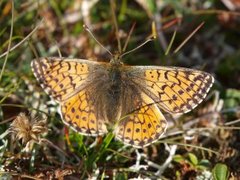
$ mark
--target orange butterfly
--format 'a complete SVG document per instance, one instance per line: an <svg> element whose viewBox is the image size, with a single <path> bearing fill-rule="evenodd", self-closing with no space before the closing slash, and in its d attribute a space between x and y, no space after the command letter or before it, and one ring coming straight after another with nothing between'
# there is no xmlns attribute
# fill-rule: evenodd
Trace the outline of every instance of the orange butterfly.
<svg viewBox="0 0 240 180"><path fill-rule="evenodd" d="M107 133L107 125L113 125L118 122L114 131L117 138L123 142L138 148L144 147L156 141L165 131L167 127L167 122L160 109L172 114L179 113L185 113L196 107L205 97L214 81L213 76L205 72L185 68L175 67L149 66L130 66L124 65L121 61L121 56L114 56L110 63L97 62L81 59L60 58L54 57L35 59L32 63L32 68L35 76L45 91L60 104L60 109L63 121L72 128L81 134L91 136L95 136L102 135Z"/></svg>

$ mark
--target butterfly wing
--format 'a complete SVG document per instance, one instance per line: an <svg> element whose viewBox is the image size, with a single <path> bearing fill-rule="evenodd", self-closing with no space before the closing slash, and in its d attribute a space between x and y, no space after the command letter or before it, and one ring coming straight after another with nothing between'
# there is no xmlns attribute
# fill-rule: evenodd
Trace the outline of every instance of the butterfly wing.
<svg viewBox="0 0 240 180"><path fill-rule="evenodd" d="M132 105L136 104L135 111L120 120L115 132L117 138L127 144L133 145L138 148L146 146L157 140L165 132L167 125L166 120L160 110L159 107L169 113L186 113L198 105L205 97L215 79L210 74L200 71L185 68L150 66L133 66L135 67L128 66L125 70L129 81L137 88L136 94L141 97L130 99L133 101L137 101Z"/></svg>
<svg viewBox="0 0 240 180"><path fill-rule="evenodd" d="M88 78L89 72L92 72L91 67L95 65L96 67L96 62L81 59L59 58L51 57L46 58L41 58L33 60L31 65L35 76L40 83L42 87L46 92L49 95L54 99L58 101L64 101L82 87Z"/></svg>
<svg viewBox="0 0 240 180"><path fill-rule="evenodd" d="M191 110L197 106L206 97L207 93L210 89L214 81L213 76L208 73L196 70L184 68L172 67L150 66L138 66L135 68L130 68L129 77L131 77L131 81L138 85L144 93L148 96L164 110L170 113L185 113Z"/></svg>
<svg viewBox="0 0 240 180"><path fill-rule="evenodd" d="M84 135L89 135L94 136L101 135L107 133L107 129L102 114L101 116L99 111L94 107L96 107L90 96L93 96L90 91L87 88L80 91L76 94L65 101L61 103L61 112L62 118L66 124L73 128L76 131Z"/></svg>
<svg viewBox="0 0 240 180"><path fill-rule="evenodd" d="M154 142L160 138L160 137L165 131L167 127L167 122L165 118L161 112L158 107L148 96L143 93L142 92L139 98L134 100L134 104L138 105L139 108L135 110L131 113L122 118L119 123L115 130L116 138L125 143L125 144L129 144L137 148L141 148L150 144Z"/></svg>
<svg viewBox="0 0 240 180"><path fill-rule="evenodd" d="M35 76L40 83L42 87L53 99L58 101L60 104L61 115L64 122L72 128L78 132L82 134L95 136L103 134L107 132L106 126L103 118L98 116L97 110L93 102L93 98L88 97L91 93L91 89L89 88L93 82L91 77L94 77L95 70L103 68L100 63L93 62L88 60L63 58L53 58L42 58L36 59L32 61L32 68Z"/></svg>

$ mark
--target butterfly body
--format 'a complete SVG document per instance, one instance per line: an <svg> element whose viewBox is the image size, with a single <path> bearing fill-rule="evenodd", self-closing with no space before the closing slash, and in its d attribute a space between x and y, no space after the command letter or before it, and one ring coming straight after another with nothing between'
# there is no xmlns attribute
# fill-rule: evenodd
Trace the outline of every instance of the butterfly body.
<svg viewBox="0 0 240 180"><path fill-rule="evenodd" d="M189 111L198 105L204 98L212 85L214 79L210 74L200 71L183 68L152 66L125 66L117 55L108 63L95 62L81 59L59 58L43 58L37 59L32 62L32 66L34 74L45 90L53 99L59 102L60 106L60 112L65 123L78 132L85 135L95 136L102 135L108 132L107 126L113 127L114 123L116 126L114 132L117 138L125 143L138 147L142 147L154 142L163 134L167 126L167 122L160 109L162 109L166 112L171 113L184 113Z"/></svg>
<svg viewBox="0 0 240 180"><path fill-rule="evenodd" d="M119 100L120 95L121 91L122 81L122 76L121 69L123 66L123 64L117 63L116 64L114 60L113 59L108 67L108 71L107 69L108 75L108 79L106 83L108 84L109 82L109 86L107 90L107 91L109 95L109 98L117 99Z"/></svg>

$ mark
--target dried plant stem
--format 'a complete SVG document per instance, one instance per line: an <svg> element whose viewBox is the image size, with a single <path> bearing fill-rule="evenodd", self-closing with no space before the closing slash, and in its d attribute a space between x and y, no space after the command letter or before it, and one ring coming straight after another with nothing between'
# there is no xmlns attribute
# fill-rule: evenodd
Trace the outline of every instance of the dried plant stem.
<svg viewBox="0 0 240 180"><path fill-rule="evenodd" d="M38 25L23 39L18 43L16 45L9 49L9 51L7 51L4 53L0 55L0 59L1 58L5 56L10 52L14 50L20 45L32 36L32 35L39 27L42 23L44 19L42 19Z"/></svg>
<svg viewBox="0 0 240 180"><path fill-rule="evenodd" d="M184 44L186 44L187 41L201 28L204 24L204 22L203 22L188 36L174 51L174 53L176 53L182 48Z"/></svg>
<svg viewBox="0 0 240 180"><path fill-rule="evenodd" d="M0 81L1 81L6 65L8 58L11 46L12 37L13 33L13 29L14 15L14 1L12 0L11 3L12 1L11 13L12 11L11 25L10 34L8 47L7 52L7 54L4 61L3 66L0 73Z"/></svg>

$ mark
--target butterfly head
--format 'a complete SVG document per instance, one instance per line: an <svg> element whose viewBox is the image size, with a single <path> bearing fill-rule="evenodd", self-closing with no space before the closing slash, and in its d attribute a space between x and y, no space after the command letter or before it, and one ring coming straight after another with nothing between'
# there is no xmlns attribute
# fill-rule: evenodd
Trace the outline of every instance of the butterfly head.
<svg viewBox="0 0 240 180"><path fill-rule="evenodd" d="M121 60L121 55L118 53L117 53L113 55L111 61L110 59L110 64L113 66L119 66L123 65L123 62Z"/></svg>

